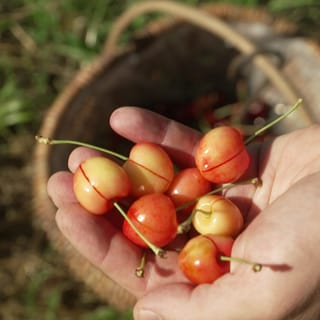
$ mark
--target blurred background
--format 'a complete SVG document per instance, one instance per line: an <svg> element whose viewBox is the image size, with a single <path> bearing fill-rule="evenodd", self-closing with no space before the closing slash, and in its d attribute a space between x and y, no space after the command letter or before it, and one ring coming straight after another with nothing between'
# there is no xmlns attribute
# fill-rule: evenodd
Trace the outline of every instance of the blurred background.
<svg viewBox="0 0 320 320"><path fill-rule="evenodd" d="M0 0L0 239L0 319L8 320L25 319L61 320L68 319L90 320L131 319L130 311L121 314L100 300L87 288L72 276L59 255L52 247L46 236L33 217L31 186L32 172L31 154L34 144L34 136L37 132L45 112L65 86L70 82L77 71L99 54L114 20L129 6L140 1L132 0L97 0L93 1L81 0ZM320 40L320 4L318 0L232 0L226 2L253 7L262 7L273 15L283 17L297 24L304 35L314 39ZM131 26L125 35L124 40L150 20L150 17L138 17ZM196 5L218 1L180 0L180 2Z"/></svg>

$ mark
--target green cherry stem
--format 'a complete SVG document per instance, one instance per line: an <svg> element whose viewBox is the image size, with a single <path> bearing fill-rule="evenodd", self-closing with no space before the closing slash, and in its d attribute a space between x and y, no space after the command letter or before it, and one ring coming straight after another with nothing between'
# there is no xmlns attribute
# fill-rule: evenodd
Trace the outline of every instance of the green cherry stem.
<svg viewBox="0 0 320 320"><path fill-rule="evenodd" d="M189 230L190 232L192 222L194 217L197 212L201 212L205 214L210 214L210 212L202 211L204 210L196 209L198 210L193 210L191 214L189 215L187 219L186 219L178 225L177 234L183 234L188 232Z"/></svg>
<svg viewBox="0 0 320 320"><path fill-rule="evenodd" d="M262 264L254 262L244 259L236 257L230 257L221 255L219 258L222 261L233 262L237 262L243 264L251 265L254 272L259 272L261 271L263 267Z"/></svg>
<svg viewBox="0 0 320 320"><path fill-rule="evenodd" d="M144 270L146 263L146 250L144 250L142 254L139 266L136 268L136 272L135 272L137 277L142 278L144 277Z"/></svg>
<svg viewBox="0 0 320 320"><path fill-rule="evenodd" d="M176 211L179 211L184 209L195 203L201 198L204 196L209 195L215 194L225 190L230 189L236 186L241 185L252 184L257 187L260 187L262 184L262 182L260 178L256 177L250 179L233 183L226 184L207 193L199 197L185 203L181 205L176 208Z"/></svg>
<svg viewBox="0 0 320 320"><path fill-rule="evenodd" d="M35 138L39 143L41 143L49 145L57 145L66 144L80 146L85 147L102 152L109 155L113 156L121 160L126 161L128 160L128 157L122 155L116 152L94 145L78 141L72 140L63 140L53 139L46 137L36 135Z"/></svg>
<svg viewBox="0 0 320 320"><path fill-rule="evenodd" d="M142 234L129 218L125 212L117 202L114 202L113 204L114 206L128 223L130 226L137 234L148 246L154 253L156 255L164 259L166 251L161 248L156 246Z"/></svg>
<svg viewBox="0 0 320 320"><path fill-rule="evenodd" d="M222 186L213 190L208 193L197 198L193 200L189 201L178 207L176 209L177 212L196 203L198 200L204 196L218 193L224 190L226 190L239 185L252 184L256 187L260 187L262 184L262 180L257 177L254 178L234 183L230 183ZM204 211L197 209L198 210L193 210L192 212L188 217L188 218L179 224L177 231L178 234L182 234L187 232L190 230L194 215L198 212L200 211L206 214L209 214L209 212Z"/></svg>
<svg viewBox="0 0 320 320"><path fill-rule="evenodd" d="M287 117L292 113L299 107L300 107L302 103L302 99L298 99L296 103L286 112L275 119L261 128L256 131L244 141L244 144L247 145L253 141L256 137L262 134L273 126L277 124L281 121Z"/></svg>

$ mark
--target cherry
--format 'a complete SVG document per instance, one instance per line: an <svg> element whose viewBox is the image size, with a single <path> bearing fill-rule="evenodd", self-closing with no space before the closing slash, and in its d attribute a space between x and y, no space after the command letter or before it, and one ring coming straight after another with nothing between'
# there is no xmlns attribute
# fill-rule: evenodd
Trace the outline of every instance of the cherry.
<svg viewBox="0 0 320 320"><path fill-rule="evenodd" d="M170 158L163 148L158 145L152 143L148 143L138 143L134 145L129 154L129 159L125 162L123 166L130 178L132 186L132 194L137 197L150 193L161 193L167 190L174 176L174 167Z"/></svg>
<svg viewBox="0 0 320 320"><path fill-rule="evenodd" d="M166 193L170 197L177 208L179 208L179 213L181 212L180 217L183 212L183 219L186 215L190 214L195 203L192 201L205 194L211 191L212 185L210 182L203 177L198 169L193 167L191 168L187 168L180 171L175 175Z"/></svg>
<svg viewBox="0 0 320 320"><path fill-rule="evenodd" d="M229 272L230 268L230 262L220 260L220 256L230 256L233 244L233 240L231 237L215 236L207 234L209 235L199 235L189 240L185 245L179 254L178 261L179 267L187 278L195 284L211 283L223 275Z"/></svg>
<svg viewBox="0 0 320 320"><path fill-rule="evenodd" d="M247 169L250 162L250 158L243 141L243 137L240 131L235 128L227 126L221 126L213 129L204 135L200 141L196 151L195 158L196 165L204 177L208 180L214 183L221 184L233 182L239 179Z"/></svg>
<svg viewBox="0 0 320 320"><path fill-rule="evenodd" d="M200 141L196 151L195 158L196 165L204 177L211 182L218 184L230 183L239 179L246 171L250 163L250 157L246 149L246 145L250 143L258 136L287 117L297 109L302 103L302 99L298 99L296 103L283 114L256 131L244 141L242 134L238 129L230 126L223 126L214 128L204 135Z"/></svg>
<svg viewBox="0 0 320 320"><path fill-rule="evenodd" d="M123 168L112 160L102 157L94 157L88 159L81 163L75 172L73 178L73 187L76 197L81 205L90 212L94 214L105 214L112 206L112 202L117 199L126 197L130 191L130 182L128 176Z"/></svg>
<svg viewBox="0 0 320 320"><path fill-rule="evenodd" d="M204 283L210 283L229 271L230 260L252 265L254 271L261 271L262 265L238 258L230 257L234 237L238 234L242 227L243 221L240 211L230 202L220 196L212 196L228 184L230 188L246 171L250 163L250 157L246 149L246 145L274 125L286 117L302 104L301 98L291 109L270 123L258 130L244 142L241 132L235 128L226 126L218 127L210 131L200 140L195 157L196 169L192 168L174 176L174 169L172 161L166 152L160 146L150 143L138 143L132 149L128 158L106 149L73 140L56 140L36 135L37 142L48 144L70 144L88 147L119 158L126 163L122 167L113 161L102 157L97 157L89 159L80 164L74 175L74 192L81 205L89 211L95 214L102 214L106 212L113 206L120 212L124 219L122 229L125 236L133 242L144 248L150 248L156 255L163 256L165 251L160 247L168 245L180 231L185 232L191 220L196 230L203 234L189 240L180 253L178 260L181 269L191 281L197 284ZM139 198L130 206L127 215L116 201L129 195L132 189L131 195ZM176 211L188 210L193 203L197 203L192 215L183 223L178 226ZM209 192L202 198L197 197L207 192L208 183L222 184L220 188ZM194 177L190 172L196 173ZM203 179L199 180L200 174Z"/></svg>
<svg viewBox="0 0 320 320"><path fill-rule="evenodd" d="M232 257L231 253L234 241L233 238L226 236L220 236L209 234L205 235L199 235L189 240L181 250L178 257L178 264L180 269L189 280L196 284L211 283L230 271L230 262L235 262L250 265L254 272L260 272L264 268L262 264L236 257Z"/></svg>
<svg viewBox="0 0 320 320"><path fill-rule="evenodd" d="M208 234L221 235L235 237L238 235L242 228L243 224L243 217L238 207L230 200L220 195L205 195L198 200L194 208L193 220L192 221L194 228L201 234Z"/></svg>
<svg viewBox="0 0 320 320"><path fill-rule="evenodd" d="M258 136L262 134L268 129L275 125L287 117L301 105L302 101L300 98L289 110L266 125L259 129L244 141L242 134L239 130L230 126L223 126L214 128L204 135L200 141L196 151L195 158L196 165L204 177L211 182L218 184L230 183L239 179L246 171L250 163L250 157L246 149L246 145L250 143Z"/></svg>
<svg viewBox="0 0 320 320"><path fill-rule="evenodd" d="M175 207L173 203L169 197L161 193L152 193L140 197L130 206L127 212L127 219L124 221L122 229L124 235L134 243L142 247L150 247L150 244L145 241L134 229L131 224L150 242L155 246L162 247L168 244L176 237L178 226ZM131 225L128 221L130 219Z"/></svg>
<svg viewBox="0 0 320 320"><path fill-rule="evenodd" d="M128 157L111 150L83 142L72 140L58 140L36 135L35 139L40 143L49 144L67 144L81 146L102 152L124 161L123 167L127 172L130 178L132 187L131 186L132 195L138 197L148 193L161 192L165 192L168 188L174 176L174 166L169 156L163 148L157 144L146 142L142 142L135 144L132 148Z"/></svg>

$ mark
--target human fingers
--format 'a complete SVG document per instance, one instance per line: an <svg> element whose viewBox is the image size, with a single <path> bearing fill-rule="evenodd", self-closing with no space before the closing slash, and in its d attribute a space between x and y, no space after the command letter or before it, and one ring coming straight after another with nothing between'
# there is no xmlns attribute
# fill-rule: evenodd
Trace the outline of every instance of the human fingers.
<svg viewBox="0 0 320 320"><path fill-rule="evenodd" d="M122 107L115 110L110 117L110 124L113 130L122 136L136 143L139 142L146 141L162 145L167 151L176 163L185 166L194 166L194 161L193 157L195 149L201 136L201 133L182 124L146 109L135 107Z"/></svg>
<svg viewBox="0 0 320 320"><path fill-rule="evenodd" d="M167 283L180 282L188 282L177 268L177 253L173 251L167 251L165 258L157 257L152 254L148 254L146 264L144 270L144 278L137 277L135 270L139 266L142 256L143 250L129 241L109 220L108 215L104 216L95 216L90 214L79 205L72 203L59 208L56 215L57 224L60 230L73 246L85 257L98 268L121 286L139 298L147 292Z"/></svg>
<svg viewBox="0 0 320 320"><path fill-rule="evenodd" d="M56 215L56 221L59 228L62 233L78 251L92 263L116 279L125 277L127 284L133 282L127 279L137 280L133 276L135 266L138 266L141 250L128 242L121 234L118 229L104 217L92 215L80 206L74 194L73 189L72 173L68 172L57 172L50 177L47 188L49 195L54 203L58 208ZM75 149L70 155L69 160L69 167L71 171L74 171L82 161L93 156L98 155L98 153L89 149L80 147ZM141 281L137 285L127 286L132 292L136 293L142 290ZM131 263L121 263L122 259ZM107 255L112 262L108 264Z"/></svg>
<svg viewBox="0 0 320 320"><path fill-rule="evenodd" d="M154 254L148 254L144 277L139 279L136 275L135 271L139 264L141 259L143 250L130 242L121 232L121 219L120 215L116 210L112 210L104 216L94 216L81 207L74 196L72 186L72 173L64 172L60 172L53 175L50 179L48 185L48 190L52 199L58 208L56 216L57 225L66 238L69 240L78 251L96 266L122 286L137 296L144 294L147 291L164 283L176 281L187 281L182 274L177 268L177 253L173 251L168 250L165 258L155 257ZM80 147L75 149L70 155L69 160L69 168L73 172L83 160L99 154L95 151Z"/></svg>
<svg viewBox="0 0 320 320"><path fill-rule="evenodd" d="M200 132L148 110L136 107L121 107L114 111L110 118L110 125L117 133L135 142L143 141L147 140L161 145L167 149L174 162L185 167L195 166L194 156L198 143L202 136ZM230 196L235 203L240 207L245 216L251 205L251 198L254 193L255 187L251 185L241 185L227 191L226 195ZM252 159L250 166L245 174L241 179L243 180L256 177L258 172L257 165L259 155L260 145L252 145L249 150Z"/></svg>
<svg viewBox="0 0 320 320"><path fill-rule="evenodd" d="M82 161L92 157L101 155L100 153L94 150L87 148L82 147L78 147L73 150L69 156L68 161L68 166L71 172L61 171L53 174L49 179L47 185L47 191L54 204L59 207L68 203L74 203L78 202L73 191L73 180L72 175L78 167Z"/></svg>
<svg viewBox="0 0 320 320"><path fill-rule="evenodd" d="M52 175L49 179L47 185L47 191L49 196L57 208L66 204L72 203L76 203L78 202L73 191L73 178L70 172L61 171Z"/></svg>
<svg viewBox="0 0 320 320"><path fill-rule="evenodd" d="M317 302L319 289L320 274L318 266L320 262L318 247L320 239L318 228L319 215L318 210L320 203L320 175L316 174L305 178L298 183L276 200L258 216L236 240L233 249L232 256L239 257L262 263L263 267L261 272L255 273L246 264L232 263L230 273L222 277L211 285L201 285L193 289L189 286L184 285L170 284L148 294L138 301L135 311L136 320L157 319L173 320L178 319L197 319L252 320L317 319L320 314L320 308ZM307 194L307 201L301 201L304 197L303 192ZM151 318L151 312L156 313L158 317Z"/></svg>
<svg viewBox="0 0 320 320"><path fill-rule="evenodd" d="M97 156L102 156L101 152L88 148L84 147L77 147L79 148L75 148L70 154L68 158L68 166L71 172L74 173L81 163L87 159Z"/></svg>

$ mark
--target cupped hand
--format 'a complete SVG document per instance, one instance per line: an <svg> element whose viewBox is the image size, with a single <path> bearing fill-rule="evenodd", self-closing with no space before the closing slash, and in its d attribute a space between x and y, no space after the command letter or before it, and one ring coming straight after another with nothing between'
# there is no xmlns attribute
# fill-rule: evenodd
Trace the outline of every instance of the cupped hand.
<svg viewBox="0 0 320 320"><path fill-rule="evenodd" d="M112 214L108 217L94 216L87 213L77 202L72 191L72 173L84 159L95 155L96 151L78 147L69 157L69 167L71 172L58 172L51 177L48 183L48 192L57 207L56 221L61 231L80 253L110 277L137 297L137 303L134 309L135 319L144 320L150 319L185 320L198 319L237 320L320 319L320 250L320 126L315 125L309 128L298 130L262 143L249 146L253 162L245 176L250 177L259 177L264 184L258 189L251 185L235 187L227 191L227 196L233 199L241 207L246 223L246 229L237 237L231 255L262 263L264 266L261 272L255 273L246 265L232 263L230 272L211 284L193 286L181 273L177 267L177 253L169 250L165 259L149 255L144 278L136 278L135 269L139 264L142 251L126 239L114 224ZM111 127L121 135L135 142L147 140L162 145L170 154L174 161L182 166L194 166L193 155L201 134L194 130L146 110L132 107L124 107L116 110L110 120Z"/></svg>

